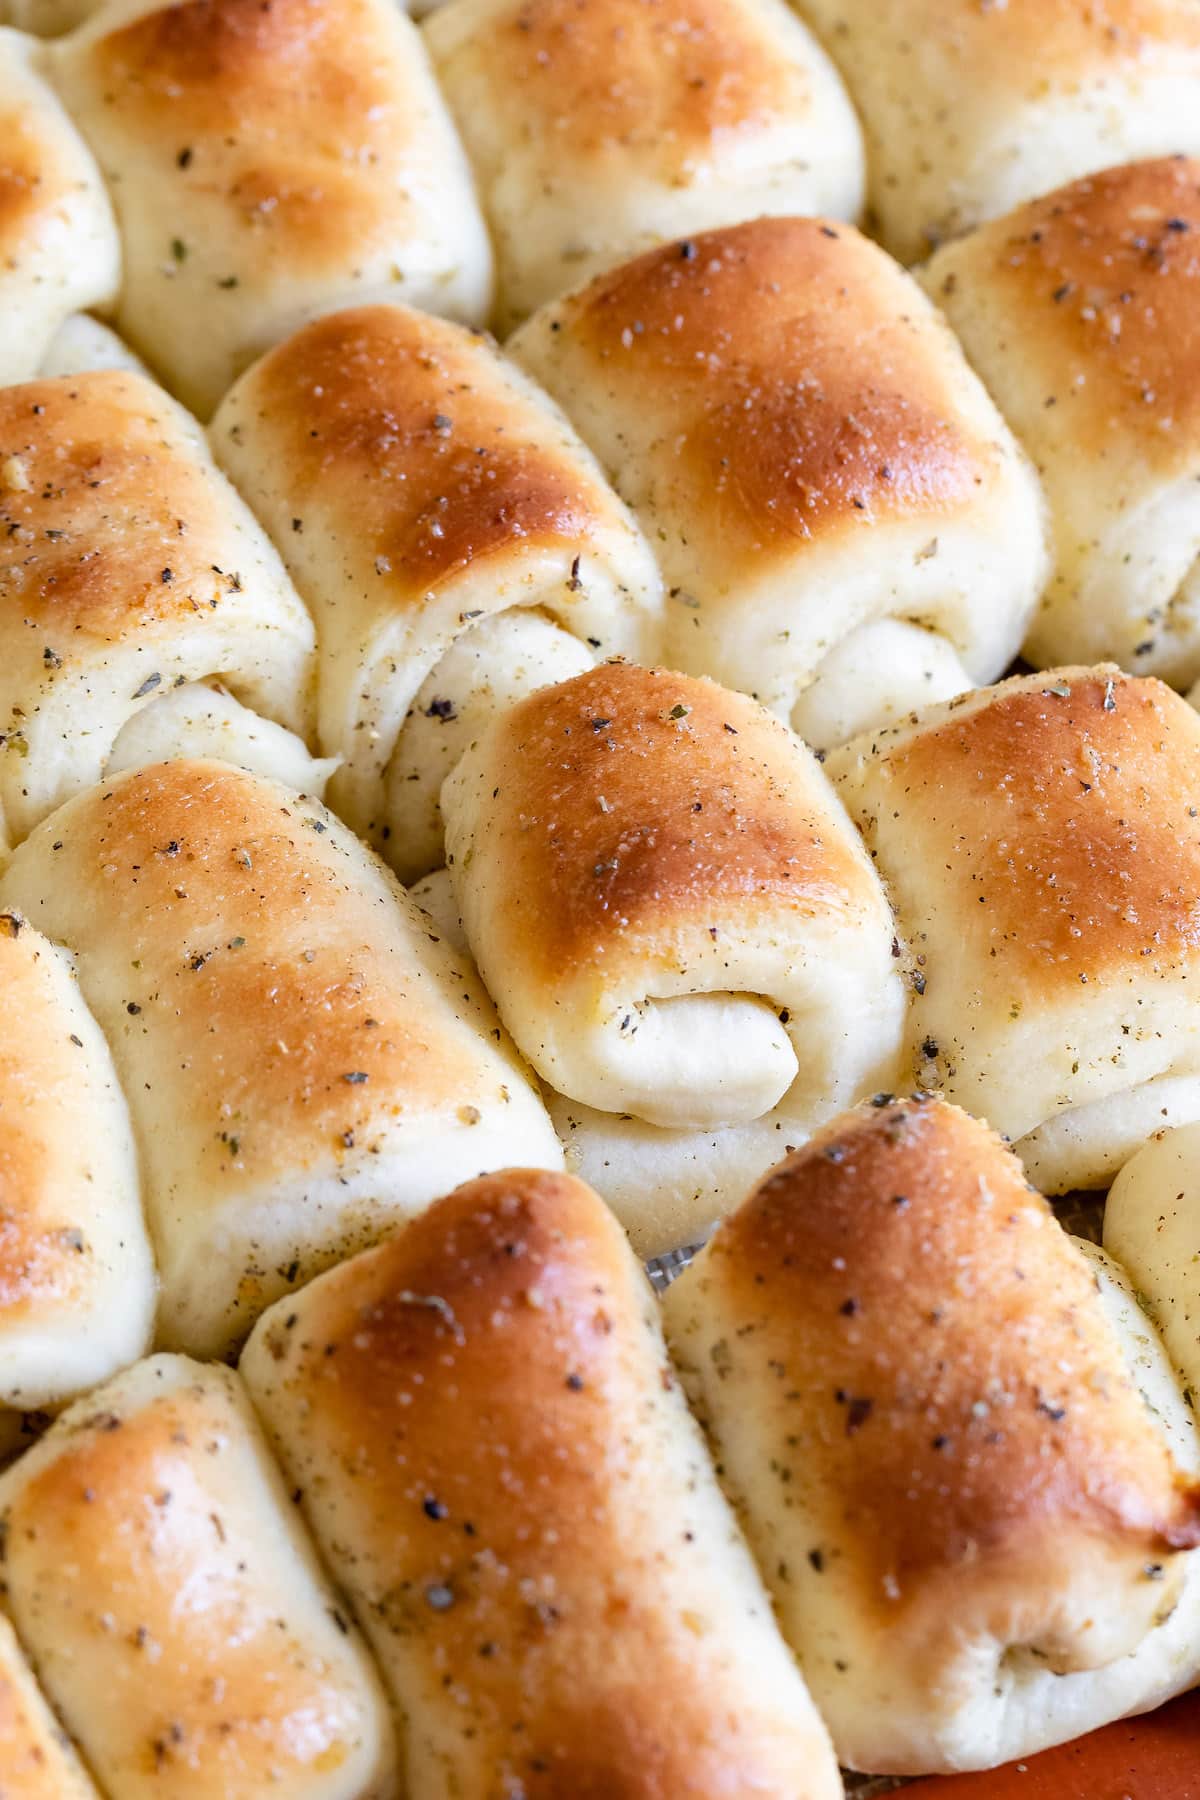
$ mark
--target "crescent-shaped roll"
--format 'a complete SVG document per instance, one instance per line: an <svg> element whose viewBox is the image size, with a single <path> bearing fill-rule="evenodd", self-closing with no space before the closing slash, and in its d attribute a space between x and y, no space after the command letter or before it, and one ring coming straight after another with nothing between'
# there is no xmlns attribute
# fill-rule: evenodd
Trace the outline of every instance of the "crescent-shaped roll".
<svg viewBox="0 0 1200 1800"><path fill-rule="evenodd" d="M47 50L55 83L88 139L112 188L124 249L125 278L117 312L118 328L187 406L207 418L230 383L256 356L307 318L343 303L388 295L477 323L487 318L491 296L491 252L466 162L416 28L389 0L184 0L109 0L80 29Z"/></svg>
<svg viewBox="0 0 1200 1800"><path fill-rule="evenodd" d="M1156 1132L1119 1172L1107 1197L1103 1230L1105 1247L1124 1264L1136 1286L1141 1300L1158 1327L1193 1405L1200 1394L1200 1124L1193 1122L1179 1128Z"/></svg>
<svg viewBox="0 0 1200 1800"><path fill-rule="evenodd" d="M320 656L320 735L324 752L344 759L331 791L341 814L385 850L404 880L416 879L441 862L437 793L442 777L489 713L543 682L571 674L599 655L654 656L660 627L661 583L649 546L570 427L532 383L482 339L459 327L401 307L381 305L338 313L309 325L265 357L235 387L214 419L211 434L216 456L268 529L317 621ZM477 655L474 631L486 633Z"/></svg>
<svg viewBox="0 0 1200 1800"><path fill-rule="evenodd" d="M394 1741L383 1695L358 1635L342 1612L295 1512L235 1373L175 1356L155 1356L79 1402L0 1481L4 1600L42 1682L107 1793L124 1800L262 1800L285 1792L290 1800L392 1800L396 1790Z"/></svg>
<svg viewBox="0 0 1200 1800"><path fill-rule="evenodd" d="M44 59L37 45L16 32L0 28L0 303L5 325L0 344L0 385L23 381L35 373L60 324L77 309L111 304L116 298L121 275L121 253L112 208L94 158L42 73Z"/></svg>
<svg viewBox="0 0 1200 1800"><path fill-rule="evenodd" d="M861 209L865 182L860 127L830 60L783 0L457 0L440 8L424 29L434 65L473 163L497 247L500 319L508 328L563 290L667 238L766 214L822 214L853 219Z"/></svg>
<svg viewBox="0 0 1200 1800"><path fill-rule="evenodd" d="M1200 161L1178 157L1108 170L1065 187L945 247L926 268L924 285L946 314L1012 428L1035 461L1051 503L1056 553L1054 576L1027 638L1026 655L1036 667L1113 658L1124 667L1186 686L1200 677L1200 228Z"/></svg>
<svg viewBox="0 0 1200 1800"><path fill-rule="evenodd" d="M1143 1329L1126 1345L1089 1264L1025 1180L1019 1162L983 1124L936 1100L880 1101L836 1121L768 1176L665 1295L667 1329L790 1641L843 1761L862 1770L913 1773L990 1766L1155 1704L1200 1676L1200 1559L1187 1553L1200 1543L1200 1448L1182 1394L1168 1381L1158 1384L1190 1449L1186 1475L1140 1391Z"/></svg>
<svg viewBox="0 0 1200 1800"><path fill-rule="evenodd" d="M1200 149L1200 19L1192 0L947 0L799 0L798 10L823 38L838 63L863 121L868 153L870 207L889 250L913 262L943 240L1083 174L1151 155Z"/></svg>
<svg viewBox="0 0 1200 1800"><path fill-rule="evenodd" d="M1200 1022L1194 990L1200 978L1200 717L1164 684L1103 666L1019 677L928 711L902 727L858 739L830 756L827 766L876 860L916 963L909 1020L910 1078L985 1117L1031 1158L1045 1192L1106 1186L1126 1155L1160 1123L1164 1105L1189 1118L1200 1115Z"/></svg>
<svg viewBox="0 0 1200 1800"><path fill-rule="evenodd" d="M55 1719L24 1658L10 1624L0 1616L0 1779L5 1800L97 1800L97 1791L85 1773L66 1733Z"/></svg>
<svg viewBox="0 0 1200 1800"><path fill-rule="evenodd" d="M742 1800L831 1800L843 1791L827 1737L775 1628L768 1599L727 1508L667 1360L652 1293L616 1221L582 1183L544 1171L510 1170L461 1187L386 1243L331 1271L261 1320L242 1357L242 1374L316 1537L369 1637L406 1727L405 1790L412 1800L559 1800Z"/></svg>
<svg viewBox="0 0 1200 1800"><path fill-rule="evenodd" d="M339 1256L368 1243L454 1181L523 1157L553 1167L561 1154L543 1108L498 1027L468 962L433 939L428 922L366 849L316 802L221 763L176 761L116 778L66 804L17 850L0 882L0 904L19 905L43 931L75 952L83 995L108 1036L137 1132L147 1210L162 1279L158 1340L167 1347L219 1356L244 1335L262 1307Z"/></svg>
<svg viewBox="0 0 1200 1800"><path fill-rule="evenodd" d="M509 347L566 409L643 523L668 580L667 661L753 694L818 746L830 718L851 732L1000 674L1019 646L1048 569L1043 505L1035 476L955 341L909 276L853 228L816 219L774 218L714 231L650 252L535 314ZM884 691L860 678L861 667L885 660L891 677Z"/></svg>
<svg viewBox="0 0 1200 1800"><path fill-rule="evenodd" d="M54 1405L105 1379L146 1351L153 1325L156 1294L155 1271L141 1210L138 1171L129 1116L104 1038L83 1003L69 961L14 911L0 911L0 1407L24 1412Z"/></svg>
<svg viewBox="0 0 1200 1800"><path fill-rule="evenodd" d="M90 371L0 389L0 814L15 840L77 790L100 780L121 727L175 685L218 675L240 700L300 733L310 722L314 627L266 536L216 467L195 422L155 384L133 371Z"/></svg>
<svg viewBox="0 0 1200 1800"><path fill-rule="evenodd" d="M546 1081L569 1098L672 1129L750 1123L787 1099L794 1116L823 1116L894 1074L905 1006L891 914L882 888L816 761L795 736L754 702L703 680L613 663L539 691L501 715L465 756L444 788L448 862L468 941L498 1009L523 1052Z"/></svg>

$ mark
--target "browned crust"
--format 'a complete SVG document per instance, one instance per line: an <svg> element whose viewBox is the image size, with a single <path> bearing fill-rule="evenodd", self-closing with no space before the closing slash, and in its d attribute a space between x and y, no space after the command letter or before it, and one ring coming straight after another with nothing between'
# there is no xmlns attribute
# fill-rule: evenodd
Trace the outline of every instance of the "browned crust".
<svg viewBox="0 0 1200 1800"><path fill-rule="evenodd" d="M205 470L162 395L148 380L130 371L100 371L0 388L0 630L18 633L27 628L44 640L47 671L70 656L80 633L107 641L137 637L235 605L243 577L236 568L221 569L212 564L213 534L229 532L228 505L214 470Z"/></svg>
<svg viewBox="0 0 1200 1800"><path fill-rule="evenodd" d="M931 286L935 298L954 309L958 291L986 283L1011 323L1011 338L1000 348L1039 367L1048 386L1044 409L1068 401L1075 437L1085 425L1097 433L1096 452L1109 432L1146 444L1155 463L1185 453L1200 431L1200 160L1177 156L1118 167L1075 182L1018 210L949 250L947 272Z"/></svg>
<svg viewBox="0 0 1200 1800"><path fill-rule="evenodd" d="M637 962L651 943L668 937L679 951L692 938L707 941L719 929L753 928L756 920L852 909L875 900L873 877L827 826L834 800L820 791L821 778L791 734L754 703L706 681L625 664L608 664L535 694L509 711L491 744L487 768L497 783L482 809L488 849L504 855L505 881L490 905L546 973L593 964L600 973L614 960Z"/></svg>
<svg viewBox="0 0 1200 1800"><path fill-rule="evenodd" d="M831 527L960 510L994 477L996 453L963 426L938 331L894 264L850 227L814 219L770 218L706 233L652 252L601 277L557 308L555 315L618 404L643 403L662 417L661 479L681 517L696 514L696 529L720 541L731 539L752 560L776 558Z"/></svg>
<svg viewBox="0 0 1200 1800"><path fill-rule="evenodd" d="M144 156L167 158L176 171L182 208L190 196L223 201L230 229L239 235L235 264L251 253L261 283L285 273L351 264L393 227L395 204L384 175L412 140L414 126L396 89L394 62L380 47L380 10L363 0L268 0L187 0L152 10L98 39L87 52L88 81L120 141L141 143Z"/></svg>
<svg viewBox="0 0 1200 1800"><path fill-rule="evenodd" d="M31 1671L24 1664L14 1635L6 1620L0 1620L0 1763L9 1800L90 1800L95 1800L95 1792L75 1762L67 1738L37 1690Z"/></svg>
<svg viewBox="0 0 1200 1800"><path fill-rule="evenodd" d="M125 1032L148 1034L163 1069L182 1073L191 1122L211 1121L206 1154L215 1195L235 1176L244 1184L335 1162L365 1146L397 1115L453 1115L480 1082L480 1068L438 985L390 952L403 925L390 892L363 884L357 844L335 829L323 809L222 764L183 761L155 766L95 790L53 819L32 844L62 843L49 862L62 862L101 912L105 937L128 957ZM115 969L104 977L108 993L120 978Z"/></svg>
<svg viewBox="0 0 1200 1800"><path fill-rule="evenodd" d="M22 247L30 242L40 221L54 216L63 204L64 186L55 164L61 159L48 148L43 135L44 125L27 107L16 106L0 112L0 241L12 261L20 256Z"/></svg>
<svg viewBox="0 0 1200 1800"><path fill-rule="evenodd" d="M484 345L442 321L398 307L378 306L344 310L302 329L267 356L239 392L264 455L281 461L300 530L309 505L325 517L336 509L342 532L354 540L364 561L373 557L378 578L398 605L421 607L432 590L453 580L473 564L508 550L577 545L600 524L594 496L574 460L553 441L562 433L534 402L512 392ZM236 443L242 426L229 426Z"/></svg>
<svg viewBox="0 0 1200 1800"><path fill-rule="evenodd" d="M988 1555L1043 1544L1047 1529L1097 1535L1148 1557L1200 1544L1200 1489L1184 1487L1108 1332L1092 1276L1013 1157L984 1125L942 1102L916 1100L875 1104L843 1117L778 1166L712 1242L707 1263L738 1322L738 1351L779 1375L778 1412L787 1440L762 1447L782 1478L820 1484L839 1532L869 1572L863 1593L893 1617L893 1598L920 1598L930 1576L985 1579Z"/></svg>
<svg viewBox="0 0 1200 1800"><path fill-rule="evenodd" d="M276 1309L261 1344L270 1378L303 1394L306 1447L339 1485L335 1504L376 1629L419 1643L421 1667L454 1672L467 1757L534 1800L568 1793L583 1800L661 1800L723 1793L734 1769L749 1792L780 1793L767 1733L747 1708L731 1709L703 1675L699 1643L692 1658L668 1592L672 1534L655 1521L639 1532L633 1524L648 1477L646 1393L654 1342L646 1328L647 1300L619 1226L593 1193L574 1178L533 1170L510 1170L469 1183L413 1221L397 1238L343 1265L306 1291L299 1310ZM680 1518L678 1556L691 1558L690 1536Z"/></svg>
<svg viewBox="0 0 1200 1800"><path fill-rule="evenodd" d="M355 1697L331 1681L309 1642L288 1623L289 1595L260 1593L247 1604L255 1579L236 1558L253 1554L244 1538L231 1544L196 1461L235 1450L239 1419L227 1400L198 1385L163 1395L137 1412L122 1413L100 1403L93 1414L74 1413L70 1439L11 1498L0 1516L10 1569L4 1592L15 1582L20 1616L36 1617L48 1598L51 1618L66 1610L85 1654L108 1666L115 1686L111 1701L146 1730L143 1741L126 1746L121 1760L188 1793L200 1792L187 1770L200 1767L235 1784L312 1776L324 1753L336 1769ZM72 1603L62 1573L64 1563L77 1570L78 1598ZM190 1581L198 1604L180 1607L180 1589Z"/></svg>
<svg viewBox="0 0 1200 1800"><path fill-rule="evenodd" d="M85 1170L77 1163L77 1133L88 1134L98 1123L80 1103L80 1082L96 1075L52 987L45 960L52 954L47 943L25 926L19 915L0 910L0 1312L6 1326L85 1302L96 1275L94 1256L72 1211Z"/></svg>
<svg viewBox="0 0 1200 1800"><path fill-rule="evenodd" d="M1195 955L1200 945L1200 723L1184 701L1155 679L1070 671L1004 685L982 705L973 705L882 753L869 799L878 810L918 809L925 854L944 867L961 954L983 970L1002 956L1004 980L1019 992L1037 993L1040 1005L1118 969L1136 971L1140 983Z"/></svg>
<svg viewBox="0 0 1200 1800"><path fill-rule="evenodd" d="M520 123L521 140L551 153L566 143L571 163L625 161L633 151L662 165L663 178L694 178L697 155L707 161L717 144L803 116L812 101L810 80L797 64L780 56L776 37L741 0L514 0L487 21L486 32L465 54L484 56L497 108Z"/></svg>

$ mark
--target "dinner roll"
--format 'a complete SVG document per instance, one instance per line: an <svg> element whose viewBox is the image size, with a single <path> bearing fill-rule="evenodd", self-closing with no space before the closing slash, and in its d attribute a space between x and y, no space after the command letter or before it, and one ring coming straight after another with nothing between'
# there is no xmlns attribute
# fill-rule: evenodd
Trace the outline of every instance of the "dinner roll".
<svg viewBox="0 0 1200 1800"><path fill-rule="evenodd" d="M10 1624L0 1616L0 1763L6 1800L98 1800L97 1793L79 1761L69 1739L48 1707L22 1654Z"/></svg>
<svg viewBox="0 0 1200 1800"><path fill-rule="evenodd" d="M880 1100L840 1119L773 1171L666 1294L667 1326L792 1645L844 1762L861 1769L906 1773L989 1766L1151 1705L1200 1676L1200 1559L1182 1554L1200 1543L1200 1449L1182 1395L1167 1383L1174 1425L1193 1445L1186 1476L1144 1402L1127 1355L1088 1265L1000 1141L982 1124L936 1100Z"/></svg>
<svg viewBox="0 0 1200 1800"><path fill-rule="evenodd" d="M1001 674L1022 639L1047 569L1044 519L1037 480L956 344L909 276L850 227L809 219L762 219L655 250L537 313L509 347L566 407L655 542L668 583L667 661L754 694L822 748L816 727L846 715L852 729L863 723L861 665L887 663L884 704L893 713Z"/></svg>
<svg viewBox="0 0 1200 1800"><path fill-rule="evenodd" d="M149 1342L155 1307L155 1272L140 1206L137 1166L129 1118L105 1040L82 1001L70 963L16 912L0 910L0 1406L25 1412L52 1405L98 1383L143 1353Z"/></svg>
<svg viewBox="0 0 1200 1800"><path fill-rule="evenodd" d="M235 1373L173 1356L155 1356L75 1405L0 1481L4 1596L43 1683L107 1792L120 1800L250 1800L286 1792L291 1800L370 1800L395 1795L394 1746L383 1696L356 1632L338 1607L267 1450Z"/></svg>
<svg viewBox="0 0 1200 1800"><path fill-rule="evenodd" d="M752 702L707 681L611 664L532 696L495 721L443 789L451 879L472 951L518 1047L559 1094L548 1101L571 1168L605 1195L645 1257L697 1239L779 1157L840 1106L896 1080L905 1008L899 945L884 892L813 756L777 721Z"/></svg>
<svg viewBox="0 0 1200 1800"><path fill-rule="evenodd" d="M83 26L47 51L59 90L89 138L112 188L124 245L125 279L117 315L121 331L191 409L206 418L230 383L252 359L306 318L348 301L386 294L475 322L487 317L491 292L491 253L465 161L415 27L388 0L185 0L109 0Z"/></svg>
<svg viewBox="0 0 1200 1800"><path fill-rule="evenodd" d="M546 681L572 675L600 654L654 655L662 606L660 580L648 546L575 434L542 394L485 341L451 324L396 306L377 306L338 313L308 326L263 359L228 396L211 427L215 454L266 526L317 620L320 646L320 734L324 752L345 759L331 790L340 813L383 848L405 881L421 876L442 861L437 795L442 778L489 714Z"/></svg>
<svg viewBox="0 0 1200 1800"><path fill-rule="evenodd" d="M497 246L500 317L508 328L555 295L602 269L676 235L766 214L817 213L852 219L862 206L864 175L860 128L833 65L782 0L456 0L438 10L425 29L434 64L471 157Z"/></svg>
<svg viewBox="0 0 1200 1800"><path fill-rule="evenodd" d="M365 848L317 803L221 763L176 761L121 776L68 802L16 852L0 884L0 904L20 906L46 933L76 952L83 994L108 1036L137 1130L148 1211L162 1278L160 1343L218 1356L243 1336L262 1307L339 1256L364 1245L454 1181L522 1157L554 1167L560 1152L544 1111L500 1031L468 962L430 939L428 923Z"/></svg>
<svg viewBox="0 0 1200 1800"><path fill-rule="evenodd" d="M830 756L827 766L867 839L916 960L909 1024L910 1077L986 1118L1030 1155L1047 1192L1105 1186L1131 1148L1156 1126L1160 1107L1171 1102L1200 1111L1200 932L1200 718L1158 680L1130 678L1103 666L1020 677L938 707L895 729L861 737Z"/></svg>
<svg viewBox="0 0 1200 1800"><path fill-rule="evenodd" d="M12 30L0 29L0 289L5 331L0 336L0 385L22 381L34 375L60 324L77 309L115 301L120 280L120 248L111 206L93 157L42 74L43 59L37 45Z"/></svg>
<svg viewBox="0 0 1200 1800"><path fill-rule="evenodd" d="M1104 1243L1129 1271L1146 1308L1158 1326L1193 1405L1200 1390L1200 1125L1194 1122L1180 1128L1155 1133L1119 1173L1110 1190L1104 1216Z"/></svg>
<svg viewBox="0 0 1200 1800"><path fill-rule="evenodd" d="M615 1220L581 1183L544 1171L510 1170L463 1186L385 1244L331 1271L261 1320L242 1357L242 1372L306 1516L371 1641L406 1727L405 1787L412 1800L560 1800L725 1800L729 1795L822 1800L842 1792L829 1741L775 1628L768 1599L718 1489L698 1432L669 1370L652 1293Z"/></svg>
<svg viewBox="0 0 1200 1800"><path fill-rule="evenodd" d="M1125 667L1187 685L1200 677L1200 322L1200 161L1174 158L1108 170L1049 195L943 249L926 269L925 286L945 311L1015 432L1038 464L1052 507L1056 551L1055 574L1027 638L1026 655L1037 666L1113 658Z"/></svg>
<svg viewBox="0 0 1200 1800"><path fill-rule="evenodd" d="M711 682L615 663L539 691L500 716L466 755L444 788L449 867L468 940L488 987L519 1046L545 1080L572 1100L669 1128L712 1128L757 1120L785 1099L795 1119L821 1117L894 1074L905 1006L891 914L879 882L814 758L788 730L756 704Z"/></svg>
<svg viewBox="0 0 1200 1800"><path fill-rule="evenodd" d="M894 254L910 262L947 237L1074 178L1119 162L1176 150L1200 150L1200 18L1193 0L1106 0L1100 5L1076 0L887 0L799 0L799 8L836 57L864 122L871 175L869 198L884 241Z"/></svg>
<svg viewBox="0 0 1200 1800"><path fill-rule="evenodd" d="M314 629L268 540L213 463L194 421L152 382L134 372L106 370L0 388L0 803L11 837L20 838L66 797L101 778L115 741L126 722L177 684L219 674L239 698L296 731L308 727Z"/></svg>

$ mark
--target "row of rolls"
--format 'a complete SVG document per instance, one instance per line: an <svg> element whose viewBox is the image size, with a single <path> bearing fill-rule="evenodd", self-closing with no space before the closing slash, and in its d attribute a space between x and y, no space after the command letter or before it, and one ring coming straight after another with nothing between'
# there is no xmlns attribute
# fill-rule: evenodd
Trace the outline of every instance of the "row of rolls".
<svg viewBox="0 0 1200 1800"><path fill-rule="evenodd" d="M998 1135L943 1099L880 1095L834 1120L757 1184L658 1304L617 1220L590 1187L560 1171L512 1168L474 1179L261 1313L234 1367L159 1351L75 1402L0 1478L0 1768L20 1800L307 1797L317 1800L513 1800L838 1799L839 1767L909 1772L985 1767L1157 1703L1200 1677L1200 1443L1190 1393L1200 1374L1195 1327L1200 1128L1169 1133L1132 1160L1111 1191L1102 1247L1070 1238Z"/></svg>
<svg viewBox="0 0 1200 1800"><path fill-rule="evenodd" d="M407 892L362 841L312 797L222 759L183 756L115 773L54 810L12 854L0 878L0 1068L8 1091L9 1263L0 1399L15 1414L55 1404L141 1352L152 1328L169 1347L214 1357L234 1350L263 1306L466 1177L511 1163L572 1167L607 1198L645 1258L696 1242L765 1169L845 1106L877 1091L938 1090L1005 1134L1044 1193L1104 1189L1154 1132L1200 1118L1200 1030L1192 989L1200 962L1200 715L1163 683L1104 666L1014 677L817 757L753 700L703 679L616 661L538 690L499 715L467 751L444 785L448 867Z"/></svg>
<svg viewBox="0 0 1200 1800"><path fill-rule="evenodd" d="M36 378L0 388L0 829L14 845L62 801L186 725L315 790L327 777L333 806L410 884L443 864L442 784L490 718L529 692L618 656L709 677L755 698L820 752L996 680L1020 651L1035 669L1110 660L1186 691L1200 678L1200 418L1195 407L1200 163L1174 158L1107 170L942 248L917 280L851 227L813 218L764 218L669 243L542 308L500 351L466 327L389 302L335 311L305 325L252 364L222 399L207 434L95 319L73 314L54 337Z"/></svg>
<svg viewBox="0 0 1200 1800"><path fill-rule="evenodd" d="M4 155L10 162L1 293L21 315L1 354L8 373L50 336L54 304L112 307L123 331L188 407L206 417L246 363L312 313L385 296L505 333L554 296L664 240L765 215L866 216L887 250L909 264L965 230L1098 169L1169 153L1200 154L1200 29L1190 0L1004 0L891 0L797 0L626 0L421 0L411 10L433 14L419 27L389 0L6 0L0 52Z"/></svg>
<svg viewBox="0 0 1200 1800"><path fill-rule="evenodd" d="M0 1695L0 1766L20 1771L25 1793L125 1795L519 1797L838 1794L837 1763L892 1773L988 1766L1159 1701L1200 1677L1200 1451L1196 1435L1200 1118L1193 977L1200 954L1200 715L1166 684L1103 664L1022 675L926 708L819 757L757 701L705 678L615 659L528 692L479 729L441 788L447 867L411 891L316 797L221 754L136 762L80 790L32 829L0 872L0 1397L13 1461L0 1479L0 1592L16 1633ZM1046 1192L1110 1184L1102 1252L1069 1240L1029 1176ZM703 1235L716 1215L730 1215L665 1297L668 1361L641 1255Z"/></svg>
<svg viewBox="0 0 1200 1800"><path fill-rule="evenodd" d="M0 1083L0 1588L0 1786L21 1796L459 1800L827 1800L846 1766L895 1774L988 1766L1150 1705L1200 1679L1197 1204L1200 1167L1200 718L1185 696L1200 679L1200 161L1200 39L1190 5L860 4L802 6L842 73L793 14L764 0L447 0L420 32L386 0L9 0L14 23L61 39L0 32L0 247ZM1101 1247L1070 1240L1041 1196L1110 1187ZM637 1260L695 1242L725 1220L658 1309ZM881 248L854 228L867 182Z"/></svg>
<svg viewBox="0 0 1200 1800"><path fill-rule="evenodd" d="M330 797L410 882L442 862L439 786L487 714L535 686L614 655L675 666L753 695L820 750L999 677L1019 651L1037 668L1109 659L1187 690L1200 678L1200 417L1197 413L1200 163L1174 156L1091 175L941 248L916 278L851 226L810 217L767 217L672 241L540 308L500 351L468 327L387 301L326 313L273 346L223 394L207 434L95 319L72 313L21 379L0 390L0 584L6 651L0 687L0 827L13 841L147 733L175 685L221 680L234 698L338 760ZM67 732L62 718L82 706L93 716L87 732ZM172 317L173 342L212 342Z"/></svg>
<svg viewBox="0 0 1200 1800"><path fill-rule="evenodd" d="M316 841L387 914L404 905L411 959L475 960L511 1041L548 1088L550 1111L577 1167L614 1202L648 1255L695 1238L776 1155L863 1092L915 1083L947 1092L1011 1137L1047 1190L1103 1186L1150 1130L1200 1111L1200 1071L1190 1018L1196 713L1149 668L1185 687L1198 672L1200 506L1189 423L1194 163L1171 159L1110 170L940 250L924 283L1010 358L1007 410L1030 447L1024 452L917 282L849 226L767 218L667 244L548 306L501 352L463 327L392 303L337 311L299 328L236 381L205 433L93 320L69 320L45 375L0 389L0 815L10 854L0 898L78 960L116 959L82 991L110 1041L133 1035L159 1067L143 932L196 974L199 1016L251 905L265 909L256 954L320 907L307 876ZM199 785L183 772L131 777L179 752L245 769ZM435 945L358 841L374 847L438 922ZM213 899L201 921L181 871L181 855L211 871ZM991 686L1021 645L1044 672ZM133 1064L119 1071L129 1105L153 1090ZM269 877L244 837L277 844ZM274 831L268 777L288 790ZM315 804L325 789L350 838Z"/></svg>

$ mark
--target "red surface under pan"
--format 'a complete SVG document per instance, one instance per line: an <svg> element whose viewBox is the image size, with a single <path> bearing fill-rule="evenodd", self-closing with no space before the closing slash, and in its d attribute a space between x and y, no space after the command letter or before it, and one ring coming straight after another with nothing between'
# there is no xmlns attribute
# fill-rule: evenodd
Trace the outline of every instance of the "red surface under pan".
<svg viewBox="0 0 1200 1800"><path fill-rule="evenodd" d="M1200 1689L1150 1715L1118 1723L1069 1744L984 1774L923 1780L902 1789L904 1800L1043 1800L1200 1800Z"/></svg>

